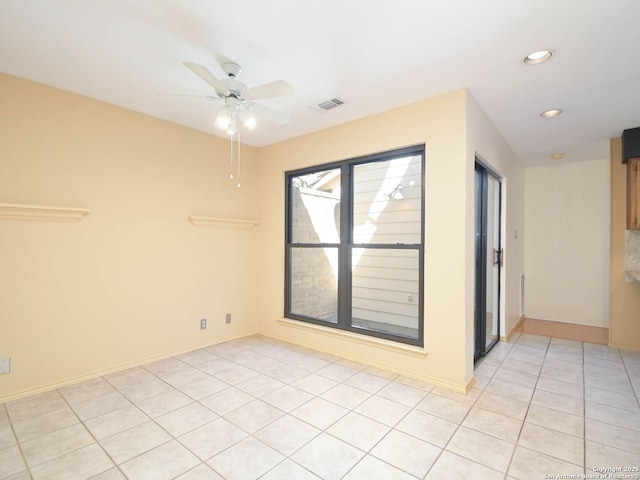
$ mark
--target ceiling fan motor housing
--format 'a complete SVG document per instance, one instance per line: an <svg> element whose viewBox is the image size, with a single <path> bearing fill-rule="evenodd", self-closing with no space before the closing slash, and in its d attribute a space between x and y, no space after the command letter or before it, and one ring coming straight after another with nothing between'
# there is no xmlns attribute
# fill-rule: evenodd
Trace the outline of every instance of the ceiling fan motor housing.
<svg viewBox="0 0 640 480"><path fill-rule="evenodd" d="M222 68L225 73L226 73L228 77L232 78L237 76L242 70L240 66L236 63L232 62L227 62L223 64L222 63Z"/></svg>
<svg viewBox="0 0 640 480"><path fill-rule="evenodd" d="M282 125L289 121L290 116L254 102L257 100L285 96L293 93L292 87L283 80L274 81L254 87L250 89L242 82L235 78L242 71L241 66L233 62L226 62L220 66L227 75L226 79L217 79L205 66L190 62L184 62L184 65L214 89L218 99L223 100L225 104L221 109L216 120L216 125L223 122L225 126L219 125L222 129L227 128L227 122L217 121L237 114L242 115L251 112L251 116L257 116L277 124Z"/></svg>

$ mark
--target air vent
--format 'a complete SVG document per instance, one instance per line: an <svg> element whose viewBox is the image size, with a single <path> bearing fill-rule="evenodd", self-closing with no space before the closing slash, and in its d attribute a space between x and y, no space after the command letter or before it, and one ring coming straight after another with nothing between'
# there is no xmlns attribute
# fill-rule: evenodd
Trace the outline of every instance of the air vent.
<svg viewBox="0 0 640 480"><path fill-rule="evenodd" d="M344 104L344 101L336 97L329 100L324 101L318 104L312 106L313 109L317 111L327 111L335 108Z"/></svg>

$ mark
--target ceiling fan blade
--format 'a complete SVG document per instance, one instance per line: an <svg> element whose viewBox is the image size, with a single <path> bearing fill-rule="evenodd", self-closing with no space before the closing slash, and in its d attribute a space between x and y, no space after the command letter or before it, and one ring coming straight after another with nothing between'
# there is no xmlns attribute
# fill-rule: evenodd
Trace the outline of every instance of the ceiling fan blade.
<svg viewBox="0 0 640 480"><path fill-rule="evenodd" d="M245 110L253 114L260 120L264 120L281 125L288 123L290 119L289 115L283 113L253 102L244 103Z"/></svg>
<svg viewBox="0 0 640 480"><path fill-rule="evenodd" d="M253 100L258 100L289 95L293 93L293 88L286 82L282 80L278 80L251 88L248 89L249 98Z"/></svg>
<svg viewBox="0 0 640 480"><path fill-rule="evenodd" d="M219 80L205 67L201 65L195 63L189 62L184 62L183 64L199 77L211 86L213 87L216 92L219 96L226 96L229 92L227 88L223 83Z"/></svg>
<svg viewBox="0 0 640 480"><path fill-rule="evenodd" d="M217 96L211 95L207 95L185 94L175 94L157 93L156 96L175 97L187 97L200 98L204 98L211 101L218 101L222 100Z"/></svg>

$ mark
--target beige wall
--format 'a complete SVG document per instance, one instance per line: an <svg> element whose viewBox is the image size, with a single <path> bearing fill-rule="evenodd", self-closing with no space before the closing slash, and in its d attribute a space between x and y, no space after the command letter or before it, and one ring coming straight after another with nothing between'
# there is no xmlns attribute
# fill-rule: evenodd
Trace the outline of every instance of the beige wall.
<svg viewBox="0 0 640 480"><path fill-rule="evenodd" d="M228 180L228 141L79 96L7 76L0 76L0 202L89 208L92 213L76 223L0 221L0 357L12 357L12 374L0 376L0 401L256 331L387 368L462 391L473 378L473 163L476 152L507 178L507 228L522 228L522 173L508 148L466 91L462 90L258 150L243 146L244 175L240 191ZM283 321L284 251L284 172L293 169L422 143L426 143L425 350ZM505 327L516 322L517 303L512 278L521 274L521 243L507 241L512 269L506 268ZM260 225L249 231L194 229L187 220L188 215L257 219ZM209 319L209 329L199 331L199 318ZM232 325L224 325L224 313L233 313Z"/></svg>
<svg viewBox="0 0 640 480"><path fill-rule="evenodd" d="M609 159L571 163L559 163L525 168L525 221L527 228L525 239L526 249L525 261L526 281L525 311L528 318L540 319L600 327L609 327Z"/></svg>
<svg viewBox="0 0 640 480"><path fill-rule="evenodd" d="M243 185L239 191L229 179L228 141L100 102L0 74L0 202L87 208L92 212L77 223L58 223L0 220L0 357L12 357L12 373L0 376L0 402L13 396L199 346L256 331L255 272L258 255L256 239L259 226L249 231L196 229L186 220L189 215L238 218L256 218L257 165L255 148L243 147ZM208 318L208 329L200 331L199 319ZM224 325L224 314L233 313L231 325Z"/></svg>
<svg viewBox="0 0 640 480"><path fill-rule="evenodd" d="M467 352L473 351L473 318L475 278L475 216L475 181L474 162L476 155L486 165L502 177L502 192L501 243L504 253L504 266L501 271L501 276L500 335L504 337L512 331L521 318L520 285L520 277L524 270L524 169L508 145L471 96L467 95L467 161L470 162L466 175L467 208L466 215L466 224L469 230L466 236L466 269L468 273L466 280L466 303L468 312L467 325ZM467 368L472 367L472 363L467 362Z"/></svg>
<svg viewBox="0 0 640 480"><path fill-rule="evenodd" d="M261 182L260 187L260 241L262 252L260 266L260 330L270 335L397 371L460 390L471 380L473 367L473 351L469 339L469 330L473 331L473 296L469 294L469 278L473 286L473 252L468 249L473 243L473 165L475 149L486 150L487 157L498 163L511 164L512 154L500 139L498 147L493 144L500 138L493 128L489 128L484 117L475 103L463 89L448 94L261 149L259 153ZM284 173L290 170L422 143L426 145L425 277L425 357L414 351L406 352L385 343L292 322L282 321L284 292ZM467 111L474 116L467 122ZM490 138L480 139L487 132Z"/></svg>
<svg viewBox="0 0 640 480"><path fill-rule="evenodd" d="M611 139L611 171L611 276L611 300L609 340L611 346L631 348L640 350L640 283L626 283L624 274L625 264L626 197L626 165L622 164L622 147L620 138Z"/></svg>

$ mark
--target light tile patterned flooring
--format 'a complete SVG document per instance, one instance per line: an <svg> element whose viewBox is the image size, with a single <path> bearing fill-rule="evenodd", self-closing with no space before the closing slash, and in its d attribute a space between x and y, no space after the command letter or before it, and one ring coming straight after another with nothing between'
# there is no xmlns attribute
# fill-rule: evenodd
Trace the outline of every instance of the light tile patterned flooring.
<svg viewBox="0 0 640 480"><path fill-rule="evenodd" d="M0 479L189 480L288 480L543 479L545 475L592 473L594 467L640 467L640 354L596 345L522 334L515 341L498 344L476 370L477 383L468 396L333 357L256 336L225 343L94 380L0 405Z"/></svg>

